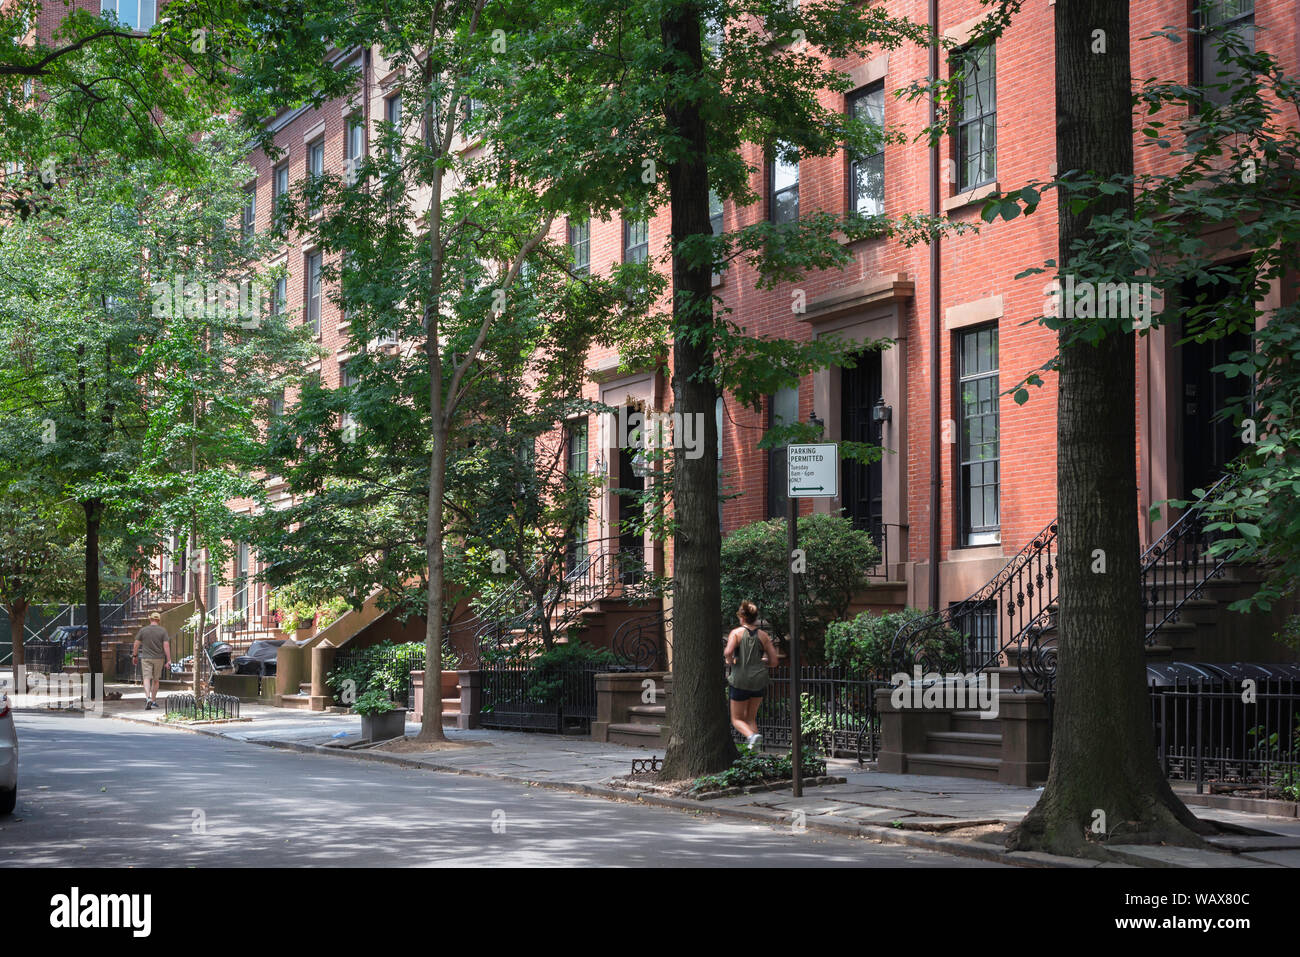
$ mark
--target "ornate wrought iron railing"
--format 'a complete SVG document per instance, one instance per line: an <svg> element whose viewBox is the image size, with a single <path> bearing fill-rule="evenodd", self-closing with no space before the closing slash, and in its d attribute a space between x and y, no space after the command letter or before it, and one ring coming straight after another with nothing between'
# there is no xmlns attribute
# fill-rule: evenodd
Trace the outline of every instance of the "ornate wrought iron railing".
<svg viewBox="0 0 1300 957"><path fill-rule="evenodd" d="M505 594L510 601L494 600L492 605L478 613L479 625L473 636L474 653L481 662L484 652L525 641L539 632L544 619L549 619L552 634L560 635L577 622L584 610L619 587L626 590L638 587L646 576L643 550L629 548L616 538L586 541L587 554L573 564L559 580L549 584L540 601L521 578Z"/></svg>
<svg viewBox="0 0 1300 957"><path fill-rule="evenodd" d="M1161 626L1178 619L1186 603L1201 597L1208 582L1223 575L1226 559L1224 554L1212 555L1209 548L1220 535L1205 528L1209 523L1205 514L1205 505L1231 489L1235 481L1232 475L1224 475L1159 538L1146 549L1141 558L1141 595L1144 618L1144 642L1148 646L1152 645Z"/></svg>
<svg viewBox="0 0 1300 957"><path fill-rule="evenodd" d="M671 613L666 614L662 609L625 620L614 632L610 642L610 650L637 669L667 671L671 656Z"/></svg>
<svg viewBox="0 0 1300 957"><path fill-rule="evenodd" d="M966 599L905 624L896 635L891 646L891 659L898 671L910 674L918 664L924 673L942 671L951 666L952 653L944 634L950 629L961 636L964 671L975 674L1016 661L1022 681L1016 691L1025 688L1050 694L1056 669L1054 622L1059 560L1057 536L1058 526L1055 520L1027 543L990 581Z"/></svg>

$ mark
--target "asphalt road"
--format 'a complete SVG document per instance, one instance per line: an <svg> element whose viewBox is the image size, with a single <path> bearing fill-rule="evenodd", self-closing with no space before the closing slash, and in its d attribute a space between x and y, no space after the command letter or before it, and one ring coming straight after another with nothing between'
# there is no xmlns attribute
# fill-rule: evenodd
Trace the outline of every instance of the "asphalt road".
<svg viewBox="0 0 1300 957"><path fill-rule="evenodd" d="M101 718L18 712L20 784L17 812L0 820L0 866L252 866L256 867L439 866L734 866L971 867L993 865L927 851L619 802L486 779L294 752Z"/></svg>

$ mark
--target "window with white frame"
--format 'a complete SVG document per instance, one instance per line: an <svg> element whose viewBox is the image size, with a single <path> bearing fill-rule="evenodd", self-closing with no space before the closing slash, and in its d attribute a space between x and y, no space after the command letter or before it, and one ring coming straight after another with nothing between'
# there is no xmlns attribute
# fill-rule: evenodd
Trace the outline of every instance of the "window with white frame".
<svg viewBox="0 0 1300 957"><path fill-rule="evenodd" d="M101 13L114 13L121 24L139 32L147 32L156 24L157 0L101 0Z"/></svg>

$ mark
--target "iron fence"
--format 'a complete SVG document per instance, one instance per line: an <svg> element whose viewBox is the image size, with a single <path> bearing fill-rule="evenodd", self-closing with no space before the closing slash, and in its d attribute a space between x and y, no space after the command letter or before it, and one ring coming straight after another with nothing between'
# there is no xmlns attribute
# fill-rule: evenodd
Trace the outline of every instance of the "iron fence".
<svg viewBox="0 0 1300 957"><path fill-rule="evenodd" d="M132 646L119 644L116 648L115 665L115 680L121 682L142 683L142 669L139 661L132 658Z"/></svg>
<svg viewBox="0 0 1300 957"><path fill-rule="evenodd" d="M224 720L238 718L240 714L240 702L236 696L211 693L197 698L191 694L169 694L164 700L165 716L169 718L173 715L190 720Z"/></svg>
<svg viewBox="0 0 1300 957"><path fill-rule="evenodd" d="M595 675L609 671L608 666L595 666L580 662L567 665L546 665L539 667L524 665L487 665L482 670L481 725L486 728L514 730L533 730L557 733L589 733L591 721L596 717Z"/></svg>
<svg viewBox="0 0 1300 957"><path fill-rule="evenodd" d="M1264 796L1300 799L1300 681L1276 678L1259 681L1251 694L1234 684L1194 679L1177 680L1166 686L1151 685L1150 698L1158 758L1167 779L1196 782L1197 793L1203 793L1207 784L1264 791Z"/></svg>
<svg viewBox="0 0 1300 957"><path fill-rule="evenodd" d="M351 677L357 681L356 694L364 693L377 671L397 678L398 687L389 689L395 700L403 704L409 712L415 706L411 676L412 671L424 670L426 665L426 653L423 645L404 644L376 646L337 653L331 674L341 680Z"/></svg>
<svg viewBox="0 0 1300 957"><path fill-rule="evenodd" d="M880 716L876 708L875 696L878 689L893 687L887 679L866 676L845 669L822 666L809 666L800 668L800 688L803 705L802 735L805 746L811 745L829 757L856 757L860 762L875 761L880 748ZM789 667L783 666L774 671L758 714L757 724L766 746L790 747L792 733Z"/></svg>
<svg viewBox="0 0 1300 957"><path fill-rule="evenodd" d="M67 652L62 644L46 642L31 642L24 645L24 659L27 670L47 674L57 674L63 672Z"/></svg>

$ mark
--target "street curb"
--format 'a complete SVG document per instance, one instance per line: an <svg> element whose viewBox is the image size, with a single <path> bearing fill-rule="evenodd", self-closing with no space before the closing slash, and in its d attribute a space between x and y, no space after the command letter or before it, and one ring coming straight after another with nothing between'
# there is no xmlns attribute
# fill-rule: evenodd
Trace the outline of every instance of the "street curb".
<svg viewBox="0 0 1300 957"><path fill-rule="evenodd" d="M677 798L634 790L570 782L543 781L511 775L495 774L425 761L416 761L385 753L353 751L288 741L246 739L248 743L303 753L325 754L390 764L401 767L458 774L627 802L774 825L791 825L794 816L789 812L772 809L727 807L685 798ZM815 816L804 819L805 828L844 837L858 837L884 844L903 845L1012 866L1045 868L1058 867L1090 869L1100 866L1099 862L1062 857L1036 852L1008 852L996 846L918 832L830 819L820 820Z"/></svg>
<svg viewBox="0 0 1300 957"><path fill-rule="evenodd" d="M766 824L773 826L792 824L792 814L774 809L726 807L690 799L671 797L645 792L572 782L541 781L514 775L495 774L425 761L416 761L388 753L357 751L269 739L233 738L221 731L142 720L125 715L103 715L131 723L184 731L232 741L303 753L321 754L383 763L405 768L456 774L607 799ZM805 828L844 837L858 837L879 843L914 847L967 858L1020 867L1090 869L1102 866L1100 862L1063 857L1039 852L1009 852L996 846L908 830L829 819L821 820L815 816L804 819ZM1134 867L1134 864L1112 864L1108 866Z"/></svg>

